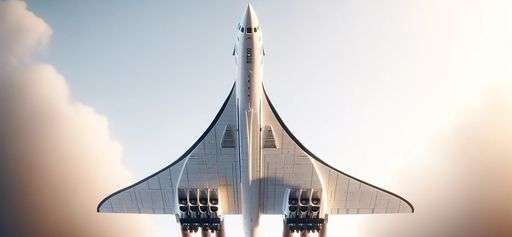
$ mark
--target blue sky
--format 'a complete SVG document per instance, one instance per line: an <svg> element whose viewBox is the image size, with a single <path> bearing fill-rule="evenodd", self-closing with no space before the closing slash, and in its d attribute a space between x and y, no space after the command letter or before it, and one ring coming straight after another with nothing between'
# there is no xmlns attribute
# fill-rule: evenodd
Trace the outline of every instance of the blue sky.
<svg viewBox="0 0 512 237"><path fill-rule="evenodd" d="M266 53L264 83L276 108L295 135L318 156L344 171L409 198L407 188L402 188L407 179L403 174L412 165L418 167L427 164L432 157L432 144L465 116L467 108L478 106L486 89L510 80L510 42L512 35L510 4L503 1L411 1L407 0L385 1L326 1L322 3L302 1L257 1L253 3L262 25ZM232 85L235 74L231 53L233 46L233 29L248 2L242 1L147 1L63 1L27 1L29 9L51 26L53 33L50 47L38 57L53 65L66 78L74 98L90 106L108 118L111 132L123 147L123 161L137 178L143 178L176 159L196 140L212 120ZM341 217L350 237L363 233L364 223L360 217ZM162 226L167 225L168 217L155 217Z"/></svg>
<svg viewBox="0 0 512 237"><path fill-rule="evenodd" d="M66 77L75 97L108 117L114 134L123 144L126 162L137 175L148 174L177 157L201 134L219 108L234 79L234 61L230 53L233 46L233 28L245 6L245 2L204 2L194 1L178 4L168 1L155 1L145 4L135 1L114 1L102 3L75 1L54 1L50 3L42 1L28 2L29 8L42 17L54 29L50 48L43 56ZM265 69L265 84L284 117L299 136L307 139L312 130L300 128L313 122L322 130L332 130L333 134L322 134L321 142L334 144L352 135L332 139L336 132L354 126L347 120L357 120L349 113L357 113L352 108L365 101L350 101L354 93L361 89L356 80L361 80L355 70L364 70L362 55L350 51L361 50L367 55L366 45L356 42L345 27L352 19L341 11L326 10L336 6L317 6L300 2L296 4L257 2L255 6L264 28L265 45L267 53ZM363 78L362 83L382 83L381 78ZM367 32L357 29L362 41L366 42ZM361 28L378 29L374 26L360 25ZM338 54L342 49L351 49L343 54ZM350 3L340 3L339 9ZM392 22L392 17L382 16ZM325 105L319 110L318 104Z"/></svg>

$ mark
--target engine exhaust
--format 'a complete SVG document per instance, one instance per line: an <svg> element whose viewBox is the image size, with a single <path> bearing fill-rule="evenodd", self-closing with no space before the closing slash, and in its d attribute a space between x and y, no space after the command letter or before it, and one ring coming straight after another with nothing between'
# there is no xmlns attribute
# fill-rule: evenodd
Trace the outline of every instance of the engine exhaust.
<svg viewBox="0 0 512 237"><path fill-rule="evenodd" d="M212 236L212 232L206 228L202 228L201 233L201 237L210 237Z"/></svg>
<svg viewBox="0 0 512 237"><path fill-rule="evenodd" d="M288 226L287 221L286 223L286 219L284 219L283 222L283 233L282 237L292 237L293 235L293 233Z"/></svg>
<svg viewBox="0 0 512 237"><path fill-rule="evenodd" d="M225 237L224 224L223 219L220 223L219 229L216 232L216 237Z"/></svg>
<svg viewBox="0 0 512 237"><path fill-rule="evenodd" d="M184 237L190 237L192 236L192 232L190 232L185 228L180 228L181 236Z"/></svg>

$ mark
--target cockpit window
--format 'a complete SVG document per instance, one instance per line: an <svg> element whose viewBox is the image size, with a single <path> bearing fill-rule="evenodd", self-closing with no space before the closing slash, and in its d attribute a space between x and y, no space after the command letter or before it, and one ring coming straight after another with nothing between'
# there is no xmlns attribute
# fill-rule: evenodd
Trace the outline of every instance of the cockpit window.
<svg viewBox="0 0 512 237"><path fill-rule="evenodd" d="M249 34L253 33L257 33L260 29L259 25L258 27L246 27L239 25L238 24L238 29L240 32Z"/></svg>

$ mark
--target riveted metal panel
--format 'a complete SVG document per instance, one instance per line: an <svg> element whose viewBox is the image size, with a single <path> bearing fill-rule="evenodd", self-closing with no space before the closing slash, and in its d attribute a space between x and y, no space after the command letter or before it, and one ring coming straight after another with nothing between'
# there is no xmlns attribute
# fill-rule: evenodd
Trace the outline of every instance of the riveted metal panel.
<svg viewBox="0 0 512 237"><path fill-rule="evenodd" d="M282 208L281 204L284 197L285 189L290 188L315 189L322 190L327 201L326 214L363 214L386 213L405 213L414 212L413 206L402 197L353 177L330 166L317 157L302 145L289 130L280 118L265 91L265 98L262 102L263 120L262 127L270 125L279 144L277 149L262 149L263 169L263 183L261 195L264 201L262 210L267 214L282 214Z"/></svg>
<svg viewBox="0 0 512 237"><path fill-rule="evenodd" d="M125 213L170 214L175 214L177 188L214 188L219 190L222 207L224 214L238 214L240 210L239 203L240 195L235 186L239 184L238 143L232 148L221 148L221 141L224 130L228 125L232 127L235 141L237 141L236 100L234 85L222 108L206 131L190 149L186 151L184 155L170 165L150 176L105 198L98 206L98 212Z"/></svg>

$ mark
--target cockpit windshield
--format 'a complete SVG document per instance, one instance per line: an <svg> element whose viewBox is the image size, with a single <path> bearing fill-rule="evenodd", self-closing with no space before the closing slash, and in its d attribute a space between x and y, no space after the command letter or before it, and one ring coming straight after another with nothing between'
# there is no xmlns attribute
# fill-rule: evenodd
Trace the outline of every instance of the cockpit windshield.
<svg viewBox="0 0 512 237"><path fill-rule="evenodd" d="M259 31L259 27L244 27L240 25L238 25L238 30L242 33L248 33L246 34L257 33Z"/></svg>

